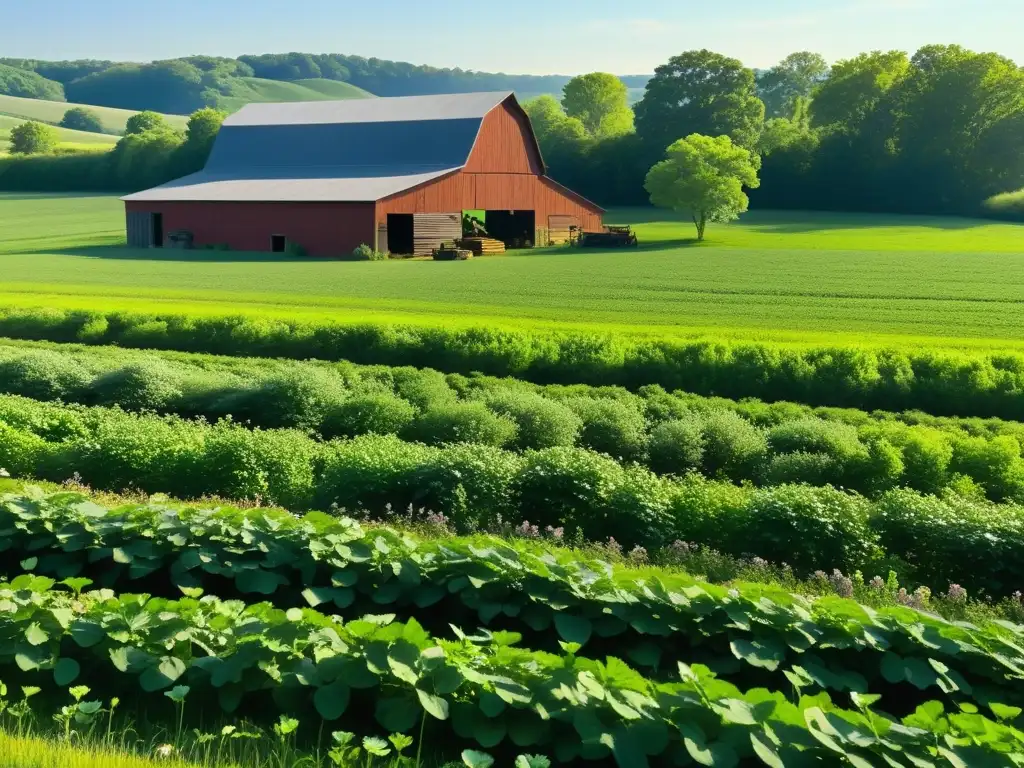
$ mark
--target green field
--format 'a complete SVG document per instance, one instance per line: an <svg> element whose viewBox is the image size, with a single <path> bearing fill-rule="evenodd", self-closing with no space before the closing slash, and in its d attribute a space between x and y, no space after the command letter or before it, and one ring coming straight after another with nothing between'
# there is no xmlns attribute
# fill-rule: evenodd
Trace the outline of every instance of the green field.
<svg viewBox="0 0 1024 768"><path fill-rule="evenodd" d="M372 98L373 95L348 83L319 79L300 80L289 82L256 78L238 78L245 88L235 91L233 96L221 98L218 103L219 107L231 111L236 111L249 103L260 102L289 102L335 100L359 98Z"/></svg>
<svg viewBox="0 0 1024 768"><path fill-rule="evenodd" d="M330 315L340 318L392 318L431 323L569 324L661 334L725 336L800 341L844 338L851 342L870 337L925 337L948 344L1016 346L1024 334L1024 226L976 220L797 213L752 212L737 224L711 229L709 242L695 246L690 224L651 210L619 210L607 220L635 223L643 246L637 251L593 252L550 250L451 264L424 262L352 263L274 258L268 255L196 252L134 251L123 248L123 210L116 197L0 196L0 289L7 304L137 309L157 305L166 310Z"/></svg>
<svg viewBox="0 0 1024 768"><path fill-rule="evenodd" d="M68 109L81 106L95 113L103 123L104 129L112 133L122 133L129 118L138 112L130 110L42 100L0 95L0 116L21 118L20 123L26 119L55 124L59 123ZM174 115L165 115L166 119L176 128L184 129L188 118L184 116Z"/></svg>
<svg viewBox="0 0 1024 768"><path fill-rule="evenodd" d="M117 136L58 128L60 136L60 147L64 148L87 149L99 149L113 147L118 140ZM9 149L9 139L11 130L26 121L21 118L11 117L0 114L0 155L6 154Z"/></svg>

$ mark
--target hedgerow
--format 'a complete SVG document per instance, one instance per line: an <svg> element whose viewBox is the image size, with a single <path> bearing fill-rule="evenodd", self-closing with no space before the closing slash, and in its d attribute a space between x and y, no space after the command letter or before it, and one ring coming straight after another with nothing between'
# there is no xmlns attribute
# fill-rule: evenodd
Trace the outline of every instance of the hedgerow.
<svg viewBox="0 0 1024 768"><path fill-rule="evenodd" d="M213 424L94 407L64 406L7 396L0 398L0 465L17 475L61 482L76 475L95 488L116 491L131 488L189 498L216 496L280 504L296 510L341 508L383 514L387 508L423 507L449 515L460 530L472 530L497 517L580 532L591 540L614 538L624 546L662 547L676 540L703 542L732 555L762 555L803 569L882 570L885 557L919 562L919 542L892 525L885 513L900 492L886 492L873 501L826 486L739 487L694 476L670 479L580 448L557 447L520 454L472 444L437 447L405 442L393 436L369 435L346 441L318 442L294 430L249 430L228 422ZM946 555L931 562L943 579L995 595L1007 595L1024 585L1024 507L952 495L949 501L933 497L906 512L914 525L938 527L931 535L941 540ZM974 511L963 529L945 505Z"/></svg>
<svg viewBox="0 0 1024 768"><path fill-rule="evenodd" d="M899 485L928 493L972 485L993 501L1024 500L1024 461L1021 457L1024 424L967 420L927 420L919 414L896 415L706 398L647 387L636 394L615 387L539 386L516 380L442 375L430 370L164 354L115 352L79 347L68 350L10 345L0 348L0 390L35 397L199 417L215 422L227 417L250 426L298 429L327 439L391 433L428 444L473 443L525 450L574 445L605 453L624 463L639 462L662 474L682 475L695 470L707 476L763 485L799 482L848 488L873 497Z"/></svg>
<svg viewBox="0 0 1024 768"><path fill-rule="evenodd" d="M1017 353L973 353L918 348L796 347L768 343L642 339L604 335L361 324L307 323L266 318L166 315L70 310L6 308L0 312L0 333L10 337L225 354L351 361L361 363L431 367L450 373L480 372L501 376L514 376L540 383L614 384L634 389L653 384L707 395L801 401L808 404L898 411L916 409L939 415L980 416L1024 420L1024 362Z"/></svg>

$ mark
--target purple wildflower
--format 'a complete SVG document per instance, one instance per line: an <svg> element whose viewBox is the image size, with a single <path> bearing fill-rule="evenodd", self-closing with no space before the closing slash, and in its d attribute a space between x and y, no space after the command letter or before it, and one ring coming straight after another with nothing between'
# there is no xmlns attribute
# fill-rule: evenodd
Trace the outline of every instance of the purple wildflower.
<svg viewBox="0 0 1024 768"><path fill-rule="evenodd" d="M564 527L558 527L556 528L549 525L546 529L546 533L553 539L557 541L563 540L564 536Z"/></svg>
<svg viewBox="0 0 1024 768"><path fill-rule="evenodd" d="M853 597L854 591L853 581L842 573L839 569L835 569L828 580L837 594L842 597L847 598Z"/></svg>
<svg viewBox="0 0 1024 768"><path fill-rule="evenodd" d="M528 520L525 520L520 526L515 529L516 535L526 538L531 538L535 539L540 537L540 531L538 526L530 524Z"/></svg>
<svg viewBox="0 0 1024 768"><path fill-rule="evenodd" d="M610 537L605 545L608 550L617 555L621 555L623 550L622 546L616 541L614 537Z"/></svg>
<svg viewBox="0 0 1024 768"><path fill-rule="evenodd" d="M967 598L967 592L960 584L950 584L946 597L953 602L965 602Z"/></svg>

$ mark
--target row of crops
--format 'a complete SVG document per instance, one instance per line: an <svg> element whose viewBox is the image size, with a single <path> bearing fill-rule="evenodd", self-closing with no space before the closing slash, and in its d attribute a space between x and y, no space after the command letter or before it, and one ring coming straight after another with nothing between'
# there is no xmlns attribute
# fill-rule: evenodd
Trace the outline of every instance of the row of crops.
<svg viewBox="0 0 1024 768"><path fill-rule="evenodd" d="M455 756L484 750L509 764L524 751L564 761L613 761L624 768L685 764L1010 766L1020 758L1024 628L1006 622L956 623L897 607L873 611L841 598L811 600L754 584L717 587L679 574L656 577L534 542L487 538L430 538L324 515L296 518L284 513L142 504L109 509L79 494L34 492L0 499L7 582L0 584L0 678L53 695L73 684L101 690L125 704L173 715L187 694L188 717L207 721L228 716L271 722L282 714L305 723L366 733L412 733Z"/></svg>
<svg viewBox="0 0 1024 768"><path fill-rule="evenodd" d="M1024 580L1024 507L951 494L941 498L899 488L870 499L826 486L788 485L759 488L693 477L664 477L583 449L561 447L518 453L477 445L429 446L378 435L322 443L294 430L251 430L226 422L215 424L95 407L69 406L0 395L0 463L10 474L60 482L75 476L96 489L119 491L130 488L188 498L214 496L282 504L291 509L349 510L383 516L390 509L420 508L444 514L458 530L478 530L498 519L563 530L568 538L602 541L612 538L624 546L657 549L678 540L700 542L737 556L752 554L785 562L804 574L817 569L883 573L896 560L912 569L913 576L942 590L950 581L1000 598L1017 590Z"/></svg>
<svg viewBox="0 0 1024 768"><path fill-rule="evenodd" d="M963 352L907 346L884 348L845 346L789 346L776 343L639 339L624 336L499 330L484 328L454 329L376 324L345 325L329 322L306 322L250 317L163 315L69 310L1 308L0 335L17 338L242 355L332 360L435 368L450 373L480 372L544 383L616 384L632 389L651 384L702 394L896 411L919 410L934 414L1024 419L1024 356L1015 352Z"/></svg>
<svg viewBox="0 0 1024 768"><path fill-rule="evenodd" d="M665 476L696 472L737 482L776 485L795 482L842 487L873 496L899 486L933 494L952 487L996 500L1024 500L1023 426L1013 421L929 418L922 414L892 414L705 398L648 387L635 394L621 388L530 384L519 380L449 375L410 368L365 367L117 350L9 344L0 347L0 391L27 397L172 414L215 422L228 417L255 427L300 429L324 439L386 433L430 445L469 443L523 451L561 446L585 448L629 462L638 462Z"/></svg>

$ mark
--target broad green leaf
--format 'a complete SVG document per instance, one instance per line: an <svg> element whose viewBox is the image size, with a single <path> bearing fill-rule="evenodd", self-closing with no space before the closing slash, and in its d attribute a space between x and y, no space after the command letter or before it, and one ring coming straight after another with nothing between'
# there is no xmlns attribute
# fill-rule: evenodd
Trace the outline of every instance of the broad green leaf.
<svg viewBox="0 0 1024 768"><path fill-rule="evenodd" d="M54 681L57 686L66 687L76 679L80 673L80 666L76 660L66 657L60 658L54 668Z"/></svg>
<svg viewBox="0 0 1024 768"><path fill-rule="evenodd" d="M138 682L144 691L151 692L166 688L173 684L186 670L185 664L179 659L167 656L161 659L158 665L151 667L142 673Z"/></svg>
<svg viewBox="0 0 1024 768"><path fill-rule="evenodd" d="M336 682L329 685L318 688L313 697L315 707L319 715L325 720L331 721L340 718L348 707L350 696L350 688L342 682Z"/></svg>
<svg viewBox="0 0 1024 768"><path fill-rule="evenodd" d="M563 640L584 646L590 638L592 633L592 626L590 621L584 617L576 616L562 612L557 612L554 617L554 622L559 635Z"/></svg>
<svg viewBox="0 0 1024 768"><path fill-rule="evenodd" d="M750 735L751 743L754 751L761 761L772 768L785 768L784 762L776 751L775 746L762 732L753 731Z"/></svg>
<svg viewBox="0 0 1024 768"><path fill-rule="evenodd" d="M286 584L287 580L275 573L254 569L247 569L238 574L235 579L236 585L240 592L244 594L251 594L272 595L281 584Z"/></svg>
<svg viewBox="0 0 1024 768"><path fill-rule="evenodd" d="M48 633L43 629L39 623L34 622L25 630L25 638L32 646L39 646L49 641L50 637Z"/></svg>
<svg viewBox="0 0 1024 768"><path fill-rule="evenodd" d="M423 710L411 696L407 697L383 696L377 700L375 711L375 717L380 726L390 732L403 732L411 730L420 720L423 715Z"/></svg>
<svg viewBox="0 0 1024 768"><path fill-rule="evenodd" d="M491 768L494 764L494 759L488 754L472 750L464 750L461 756L464 764L469 768Z"/></svg>
<svg viewBox="0 0 1024 768"><path fill-rule="evenodd" d="M987 704L997 719L1003 721L1010 721L1014 720L1022 714L1022 708L1014 706L1010 706L994 702Z"/></svg>
<svg viewBox="0 0 1024 768"><path fill-rule="evenodd" d="M730 648L736 657L745 661L753 666L773 671L777 670L781 662L785 660L785 649L781 645L764 641L750 641L738 639L730 642Z"/></svg>
<svg viewBox="0 0 1024 768"><path fill-rule="evenodd" d="M439 720L448 720L449 708L448 702L444 699L421 689L415 689L421 705L430 715Z"/></svg>

